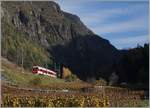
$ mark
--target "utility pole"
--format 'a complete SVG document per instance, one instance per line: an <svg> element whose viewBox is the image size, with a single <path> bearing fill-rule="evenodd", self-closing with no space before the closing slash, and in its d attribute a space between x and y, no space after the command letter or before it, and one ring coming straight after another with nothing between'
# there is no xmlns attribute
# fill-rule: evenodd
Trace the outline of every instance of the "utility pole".
<svg viewBox="0 0 150 108"><path fill-rule="evenodd" d="M7 41L6 36L3 35L4 41L4 48L3 46L4 50L3 48L4 52L4 55L7 59L7 50L8 46L7 45Z"/></svg>
<svg viewBox="0 0 150 108"><path fill-rule="evenodd" d="M46 60L46 68L48 68L47 63L47 57Z"/></svg>
<svg viewBox="0 0 150 108"><path fill-rule="evenodd" d="M34 60L32 52L31 52L32 64L32 68L34 64Z"/></svg>
<svg viewBox="0 0 150 108"><path fill-rule="evenodd" d="M22 57L22 73L23 71L23 61L24 63L23 58L23 46L22 49L21 53Z"/></svg>
<svg viewBox="0 0 150 108"><path fill-rule="evenodd" d="M17 66L19 64L18 61L18 47L16 47L16 54Z"/></svg>
<svg viewBox="0 0 150 108"><path fill-rule="evenodd" d="M59 71L60 77L62 77L61 68L61 64L59 62Z"/></svg>
<svg viewBox="0 0 150 108"><path fill-rule="evenodd" d="M56 62L54 62L54 70L58 70L56 68Z"/></svg>

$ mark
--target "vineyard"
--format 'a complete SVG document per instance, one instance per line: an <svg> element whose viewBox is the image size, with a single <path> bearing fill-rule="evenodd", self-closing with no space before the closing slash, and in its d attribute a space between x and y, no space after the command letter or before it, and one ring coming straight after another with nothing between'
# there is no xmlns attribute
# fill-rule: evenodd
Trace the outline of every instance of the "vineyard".
<svg viewBox="0 0 150 108"><path fill-rule="evenodd" d="M109 87L103 88L98 91L88 92L70 92L72 91L65 93L67 92L45 92L41 91L39 92L35 92L31 90L20 90L16 88L6 87L7 86L2 86L2 106L5 107L113 107L128 107L132 106L133 107L144 106L148 106L148 100L145 100L144 97L144 91L133 91L126 89L121 88ZM7 92L6 90L7 88Z"/></svg>

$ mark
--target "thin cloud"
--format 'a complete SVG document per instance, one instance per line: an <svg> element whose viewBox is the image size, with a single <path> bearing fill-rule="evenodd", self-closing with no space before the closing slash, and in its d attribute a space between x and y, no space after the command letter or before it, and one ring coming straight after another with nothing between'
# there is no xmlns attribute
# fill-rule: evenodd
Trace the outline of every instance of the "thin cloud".
<svg viewBox="0 0 150 108"><path fill-rule="evenodd" d="M110 20L112 20L110 19L114 17L129 15L127 16L134 14L136 13L134 12L141 12L142 9L145 8L145 5L137 4L138 5L134 5L125 7L114 8L104 9L96 11L89 13L90 12L82 13L80 17L81 17L81 20L87 24L89 26L91 26L96 23L101 24L102 24L109 21Z"/></svg>
<svg viewBox="0 0 150 108"><path fill-rule="evenodd" d="M102 34L113 33L132 31L137 31L143 29L141 30L146 29L147 31L148 27L148 24L146 20L147 19L148 21L148 19L144 17L139 17L141 18L138 18L122 22L116 22L112 24L103 25L91 28L94 32Z"/></svg>
<svg viewBox="0 0 150 108"><path fill-rule="evenodd" d="M91 25L94 23L98 23L96 22L101 23L102 23L106 21L110 18L115 16L116 15L122 14L122 12L124 14L127 12L124 11L124 13L123 12L123 11L124 10L119 9L113 9L111 10L105 10L92 13L88 14L90 13L83 13L82 17L81 15L82 22L83 20L86 24Z"/></svg>

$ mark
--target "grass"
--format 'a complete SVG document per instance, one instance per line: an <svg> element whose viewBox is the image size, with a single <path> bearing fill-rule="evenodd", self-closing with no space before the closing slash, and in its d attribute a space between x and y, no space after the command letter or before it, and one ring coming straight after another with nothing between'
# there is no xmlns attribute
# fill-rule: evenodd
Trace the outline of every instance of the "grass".
<svg viewBox="0 0 150 108"><path fill-rule="evenodd" d="M25 70L24 69L22 73L22 69L16 65L3 58L2 59L2 69L5 70L1 72L3 73L1 73L9 83L14 84L20 86L24 86L22 85L26 86L31 85L30 82L35 79L37 79L41 80L41 83L39 84L44 85L49 85L51 83L63 83L64 81L63 79L53 78L48 76L40 75L32 74L31 71Z"/></svg>

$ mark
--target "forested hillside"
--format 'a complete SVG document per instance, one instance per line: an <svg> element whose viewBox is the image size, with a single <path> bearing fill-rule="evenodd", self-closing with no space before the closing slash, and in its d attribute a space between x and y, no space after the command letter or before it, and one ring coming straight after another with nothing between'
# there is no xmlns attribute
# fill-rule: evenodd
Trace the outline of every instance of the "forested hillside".
<svg viewBox="0 0 150 108"><path fill-rule="evenodd" d="M143 47L138 45L136 48L131 49L127 50L123 50L121 51L122 55L122 58L117 65L114 65L114 66L116 69L117 73L119 76L119 82L126 82L132 85L132 86L135 85L134 87L145 88L147 88L148 90L149 84L149 44L144 44L144 46Z"/></svg>

